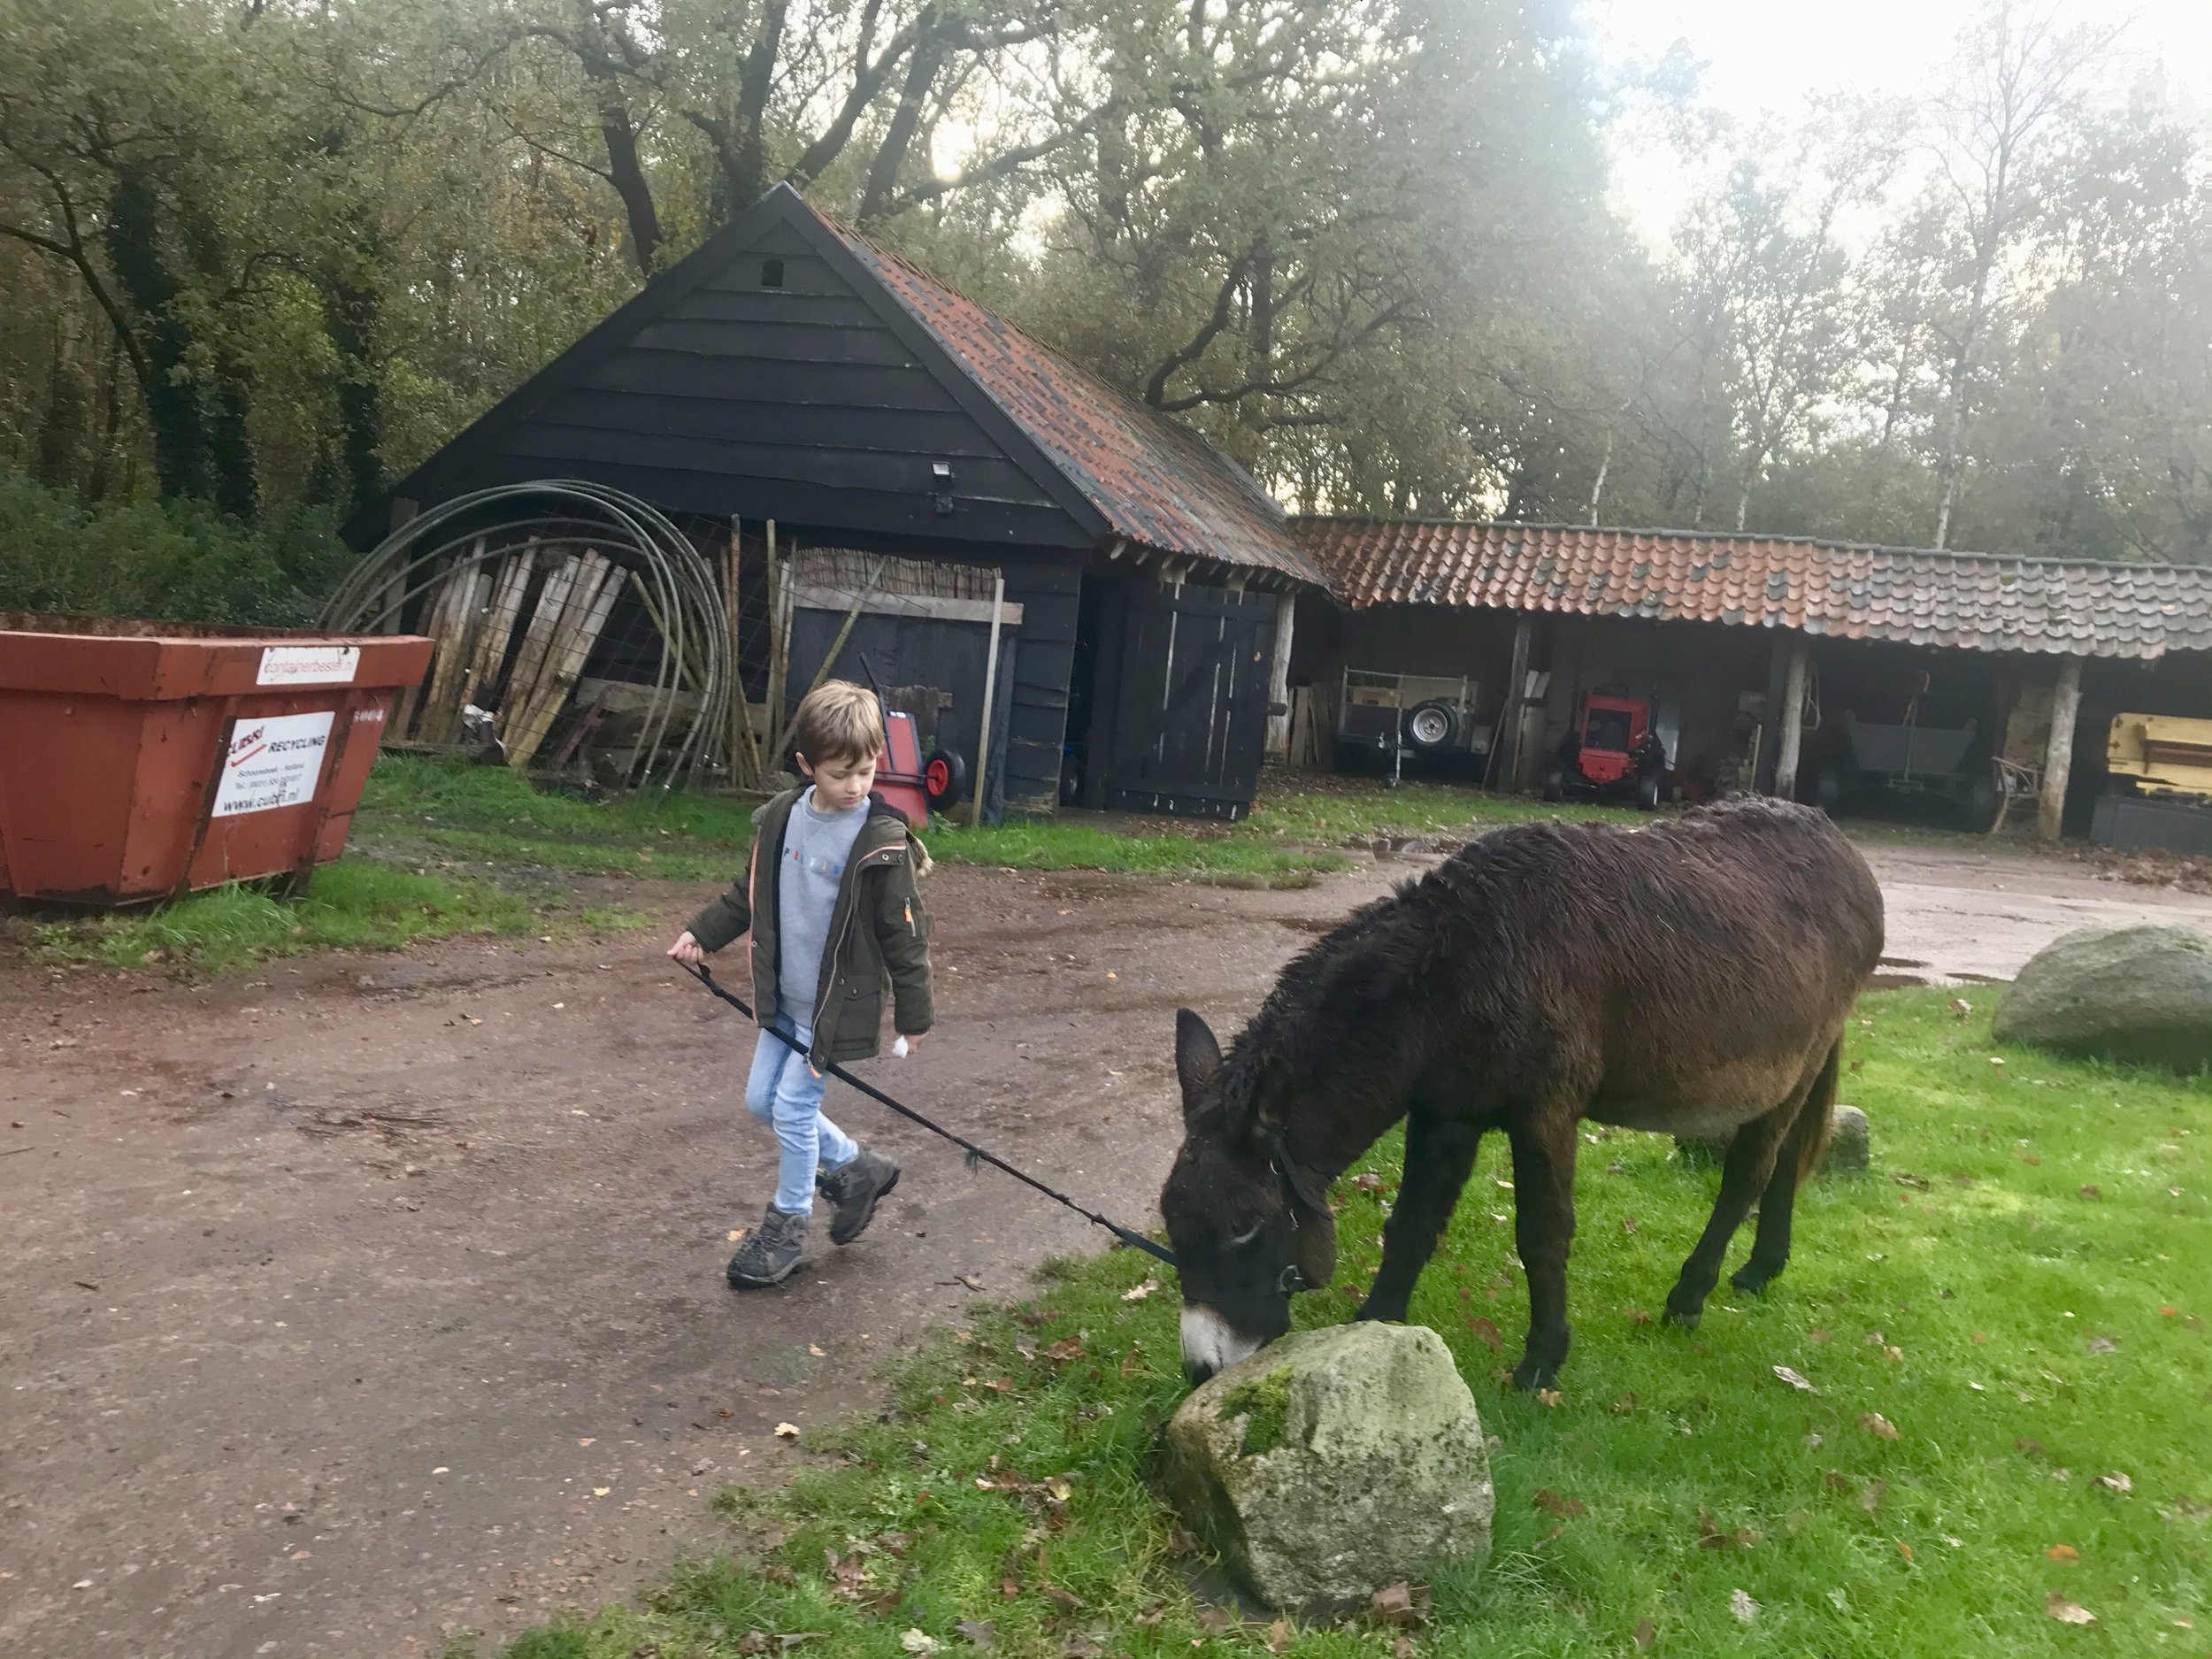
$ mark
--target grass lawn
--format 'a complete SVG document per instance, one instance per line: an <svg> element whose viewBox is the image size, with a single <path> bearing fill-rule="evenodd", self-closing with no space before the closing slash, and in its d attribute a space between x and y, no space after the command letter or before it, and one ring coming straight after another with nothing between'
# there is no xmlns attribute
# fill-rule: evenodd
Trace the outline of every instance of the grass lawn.
<svg viewBox="0 0 2212 1659"><path fill-rule="evenodd" d="M1413 1642L1420 1655L1813 1655L1886 1659L2076 1654L2204 1654L2212 1641L2212 1086L1991 1048L1985 1008L1958 1018L1946 992L1891 992L1864 1001L1845 1095L1872 1117L1877 1171L1819 1184L1801 1199L1798 1258L1767 1297L1732 1302L1724 1284L1690 1337L1650 1320L1703 1219L1717 1175L1683 1165L1662 1138L1586 1134L1571 1292L1576 1340L1555 1409L1514 1394L1500 1380L1525 1318L1501 1146L1486 1151L1412 1311L1449 1342L1502 1448L1494 1557L1483 1575L1436 1584L1433 1622ZM1162 1423L1181 1397L1173 1283L1131 1252L1058 1267L1030 1308L982 1318L907 1362L886 1420L801 1425L838 1461L776 1497L728 1497L762 1540L755 1556L682 1567L636 1601L529 1632L504 1650L515 1659L686 1658L800 1651L823 1659L993 1649L1027 1659L1264 1651L1270 1636L1194 1603L1174 1528L1145 1480ZM1363 1164L1385 1178L1380 1195L1340 1184L1346 1285L1300 1299L1302 1326L1343 1318L1377 1261L1381 1209L1397 1174L1388 1142ZM1275 1645L1314 1656L1391 1655L1396 1633L1353 1625L1279 1632ZM1818 1391L1801 1393L1775 1376L1790 1365Z"/></svg>
<svg viewBox="0 0 2212 1659"><path fill-rule="evenodd" d="M485 883L458 882L348 856L315 871L303 897L280 901L261 889L234 885L201 894L150 911L32 926L33 949L53 959L96 961L121 968L165 963L214 972L225 972L260 959L319 948L396 949L419 940L463 933L518 934L540 924L522 898ZM585 925L604 925L611 918L588 916Z"/></svg>

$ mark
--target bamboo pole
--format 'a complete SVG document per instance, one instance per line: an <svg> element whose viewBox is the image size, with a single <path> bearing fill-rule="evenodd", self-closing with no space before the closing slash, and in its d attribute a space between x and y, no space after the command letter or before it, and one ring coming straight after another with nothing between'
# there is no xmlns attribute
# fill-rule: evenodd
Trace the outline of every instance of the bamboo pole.
<svg viewBox="0 0 2212 1659"><path fill-rule="evenodd" d="M772 518L765 522L765 561L767 575L770 633L766 715L772 735L785 725L785 695L788 661L787 597L790 582L778 558L776 522ZM780 764L783 755L772 740L763 759L763 772Z"/></svg>
<svg viewBox="0 0 2212 1659"><path fill-rule="evenodd" d="M418 726L418 738L431 742L449 742L458 718L459 700L457 695L476 649L495 572L482 562L471 562L459 574L449 619L450 632L448 644L442 649Z"/></svg>

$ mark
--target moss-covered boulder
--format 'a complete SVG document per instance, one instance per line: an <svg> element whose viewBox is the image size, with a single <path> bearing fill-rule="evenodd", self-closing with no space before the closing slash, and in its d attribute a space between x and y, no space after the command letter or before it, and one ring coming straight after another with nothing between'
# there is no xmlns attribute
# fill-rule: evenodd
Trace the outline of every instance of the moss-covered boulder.
<svg viewBox="0 0 2212 1659"><path fill-rule="evenodd" d="M2031 959L2003 994L1993 1025L1996 1038L2069 1054L2163 1066L2191 1073L2212 1063L2212 941L2185 927L2143 926L2078 931L2059 938Z"/></svg>
<svg viewBox="0 0 2212 1659"><path fill-rule="evenodd" d="M1170 1425L1167 1479L1171 1498L1191 1528L1214 1548L1254 1594L1276 1609L1320 1615L1365 1604L1378 1589L1488 1556L1494 1502L1486 1440L1472 1397L1440 1338L1425 1328L1358 1322L1284 1340L1207 1382L1185 1402Z"/></svg>

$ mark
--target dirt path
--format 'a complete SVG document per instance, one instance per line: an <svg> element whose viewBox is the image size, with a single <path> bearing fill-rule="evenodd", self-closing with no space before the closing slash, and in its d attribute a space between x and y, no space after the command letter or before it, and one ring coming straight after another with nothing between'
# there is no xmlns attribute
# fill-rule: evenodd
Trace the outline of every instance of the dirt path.
<svg viewBox="0 0 2212 1659"><path fill-rule="evenodd" d="M791 1463L776 1424L821 1425L869 1397L871 1378L895 1346L984 1297L1017 1294L1041 1257L1096 1245L1091 1231L841 1090L843 1122L897 1152L910 1173L869 1237L773 1294L736 1297L721 1282L729 1228L754 1220L770 1182L768 1148L734 1100L749 1046L734 1020L634 940L600 947L454 943L399 957L321 958L196 989L139 974L0 969L0 1241L11 1263L0 1305L0 1654L84 1655L426 1655L463 1627L497 1640L563 1604L605 1601L715 1534L707 1502L719 1483ZM1408 867L1393 864L1285 895L951 869L937 877L941 1032L912 1061L876 1063L873 1073L1123 1217L1146 1217L1178 1129L1169 1055L1171 1010L1187 1001L1233 1030L1293 950ZM2212 929L2212 902L2112 887L2044 861L1878 849L1892 905L1892 949L1911 976L2007 974L2053 933L2090 918L2155 914ZM630 902L680 917L697 892L641 886Z"/></svg>

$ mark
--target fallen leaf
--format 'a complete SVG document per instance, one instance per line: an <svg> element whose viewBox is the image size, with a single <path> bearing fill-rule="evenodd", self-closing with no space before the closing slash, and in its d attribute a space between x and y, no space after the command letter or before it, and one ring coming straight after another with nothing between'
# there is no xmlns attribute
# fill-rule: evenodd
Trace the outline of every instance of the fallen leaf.
<svg viewBox="0 0 2212 1659"><path fill-rule="evenodd" d="M910 1628L901 1635L900 1643L904 1651L911 1655L923 1655L938 1653L941 1644L918 1628Z"/></svg>
<svg viewBox="0 0 2212 1659"><path fill-rule="evenodd" d="M1043 1587L1042 1594L1064 1612L1072 1613L1082 1609L1086 1604L1079 1596L1061 1586L1049 1585Z"/></svg>
<svg viewBox="0 0 2212 1659"><path fill-rule="evenodd" d="M1802 1375L1793 1368L1786 1365L1778 1364L1772 1366L1772 1372L1778 1379L1796 1389L1810 1394L1816 1394L1820 1391Z"/></svg>
<svg viewBox="0 0 2212 1659"><path fill-rule="evenodd" d="M1501 1348L1502 1341L1502 1333L1493 1321L1486 1317L1478 1317L1468 1320L1468 1329L1494 1353Z"/></svg>
<svg viewBox="0 0 2212 1659"><path fill-rule="evenodd" d="M1071 1337L1056 1342L1043 1351L1043 1357L1056 1363L1064 1363L1086 1356L1086 1351L1079 1338Z"/></svg>
<svg viewBox="0 0 2212 1659"><path fill-rule="evenodd" d="M2078 1190L2079 1197L2093 1201L2101 1199L2101 1194L2100 1187L2094 1184L2083 1184Z"/></svg>
<svg viewBox="0 0 2212 1659"><path fill-rule="evenodd" d="M800 1431L796 1425L787 1422L780 1422L775 1426L773 1432L776 1437L789 1440L795 1440L799 1437Z"/></svg>
<svg viewBox="0 0 2212 1659"><path fill-rule="evenodd" d="M2064 1564L2070 1564L2079 1561L2079 1553L2073 1546L2058 1544L2050 1547L2044 1552L2049 1560Z"/></svg>
<svg viewBox="0 0 2212 1659"><path fill-rule="evenodd" d="M1970 1018L1972 1012L1972 1004L1964 997L1952 999L1950 1007L1955 1017L1962 1021Z"/></svg>
<svg viewBox="0 0 2212 1659"><path fill-rule="evenodd" d="M1413 1659L1415 1649L1413 1642L1409 1637L1401 1634L1394 1640L1392 1649L1393 1659Z"/></svg>
<svg viewBox="0 0 2212 1659"><path fill-rule="evenodd" d="M2016 1449L2027 1455L2039 1457L2047 1455L2046 1450L2039 1441L2032 1437L2016 1437L2014 1444Z"/></svg>
<svg viewBox="0 0 2212 1659"><path fill-rule="evenodd" d="M1875 1513L1878 1509L1886 1493L1886 1482L1878 1479L1871 1482L1859 1493L1858 1501L1861 1507L1870 1514Z"/></svg>
<svg viewBox="0 0 2212 1659"><path fill-rule="evenodd" d="M1225 1632L1237 1625L1239 1622L1233 1615L1225 1609L1210 1605L1200 1609L1195 1617L1200 1626L1210 1633L1218 1634Z"/></svg>
<svg viewBox="0 0 2212 1659"><path fill-rule="evenodd" d="M1901 1363L1904 1357L1901 1348L1893 1345L1886 1345L1882 1350L1885 1359L1892 1363Z"/></svg>
<svg viewBox="0 0 2212 1659"><path fill-rule="evenodd" d="M1900 1432L1879 1412L1869 1412L1860 1415L1857 1425L1863 1431L1884 1440L1895 1440L1901 1439Z"/></svg>
<svg viewBox="0 0 2212 1659"><path fill-rule="evenodd" d="M2085 1625L2097 1623L2095 1615L2066 1597L2062 1593L2053 1591L2047 1598L2045 1609L2047 1616L2062 1623L2077 1625Z"/></svg>
<svg viewBox="0 0 2212 1659"><path fill-rule="evenodd" d="M1655 1644L1655 1626L1649 1618L1638 1620L1633 1632L1633 1640L1640 1651L1649 1652Z"/></svg>
<svg viewBox="0 0 2212 1659"><path fill-rule="evenodd" d="M1379 1174L1371 1171L1363 1173L1355 1178L1352 1184L1357 1190L1371 1194L1379 1194L1384 1187L1383 1178Z"/></svg>
<svg viewBox="0 0 2212 1659"><path fill-rule="evenodd" d="M1853 1484L1848 1477L1838 1471L1831 1471L1824 1475L1824 1483L1829 1490L1840 1494L1849 1494L1853 1489Z"/></svg>
<svg viewBox="0 0 2212 1659"><path fill-rule="evenodd" d="M729 1230L727 1233L727 1241L735 1242L741 1240L749 1230L746 1228L741 1227Z"/></svg>
<svg viewBox="0 0 2212 1659"><path fill-rule="evenodd" d="M1266 1645L1270 1650L1279 1654L1284 1652L1290 1647L1292 1640L1292 1630L1287 1619L1277 1618L1269 1627L1266 1638Z"/></svg>
<svg viewBox="0 0 2212 1659"><path fill-rule="evenodd" d="M2116 1343L2108 1337L2099 1336L2089 1340L2088 1351L2093 1354L2106 1354L2116 1351Z"/></svg>
<svg viewBox="0 0 2212 1659"><path fill-rule="evenodd" d="M1708 1549L1749 1548L1758 1541L1759 1534L1748 1526L1740 1526L1732 1530L1722 1527L1709 1510L1701 1506L1697 1512L1701 1547Z"/></svg>
<svg viewBox="0 0 2212 1659"><path fill-rule="evenodd" d="M592 1489L593 1496L599 1497L608 1495L612 1488L605 1486L598 1486Z"/></svg>
<svg viewBox="0 0 2212 1659"><path fill-rule="evenodd" d="M1105 1650L1100 1644L1085 1635L1079 1633L1068 1637L1062 1647L1063 1659L1103 1659Z"/></svg>
<svg viewBox="0 0 2212 1659"><path fill-rule="evenodd" d="M1739 1621L1747 1624L1755 1620L1761 1611L1760 1605L1740 1588L1736 1588L1732 1591L1730 1601L1731 1611Z"/></svg>
<svg viewBox="0 0 2212 1659"><path fill-rule="evenodd" d="M1126 1302L1140 1302L1148 1297L1156 1287L1156 1281L1147 1279L1122 1294L1121 1300Z"/></svg>
<svg viewBox="0 0 2212 1659"><path fill-rule="evenodd" d="M1563 1396L1562 1391L1555 1389L1539 1389L1534 1395L1539 1403L1548 1408L1557 1408L1563 1402Z"/></svg>
<svg viewBox="0 0 2212 1659"><path fill-rule="evenodd" d="M2127 1494L2132 1491L2132 1479L2124 1473L2116 1471L2094 1477L2090 1484L2095 1488L2116 1494Z"/></svg>
<svg viewBox="0 0 2212 1659"><path fill-rule="evenodd" d="M827 1357L825 1350L818 1346L810 1343L808 1351L811 1356L824 1358Z"/></svg>
<svg viewBox="0 0 2212 1659"><path fill-rule="evenodd" d="M1630 1415L1636 1409L1639 1401L1637 1394L1631 1390L1615 1402L1609 1409L1617 1415Z"/></svg>
<svg viewBox="0 0 2212 1659"><path fill-rule="evenodd" d="M1376 1592L1370 1600L1370 1616L1380 1623L1410 1629L1418 1628L1425 1622L1425 1614L1410 1584L1402 1582Z"/></svg>
<svg viewBox="0 0 2212 1659"><path fill-rule="evenodd" d="M1548 1489L1538 1489L1532 1495L1532 1501L1534 1505L1560 1518L1573 1518L1586 1514L1586 1507L1581 1501L1570 1498L1564 1498Z"/></svg>
<svg viewBox="0 0 2212 1659"><path fill-rule="evenodd" d="M1903 1560L1909 1564L1914 1562L1915 1556L1912 1548L1909 1543L1900 1541L1897 1545L1898 1551Z"/></svg>

